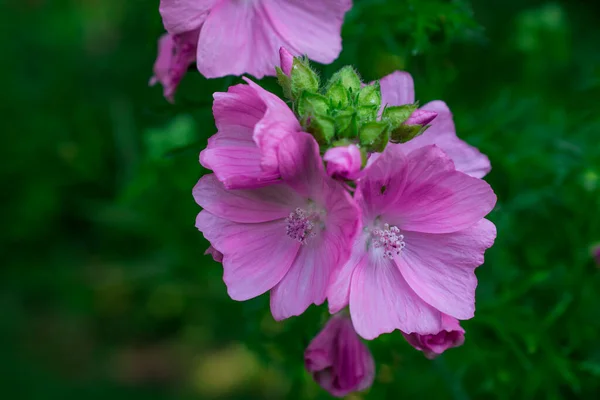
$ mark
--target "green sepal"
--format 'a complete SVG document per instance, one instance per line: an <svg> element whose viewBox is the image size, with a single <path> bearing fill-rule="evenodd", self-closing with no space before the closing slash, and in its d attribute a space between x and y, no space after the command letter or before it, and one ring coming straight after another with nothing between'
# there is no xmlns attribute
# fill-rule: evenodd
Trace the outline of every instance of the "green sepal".
<svg viewBox="0 0 600 400"><path fill-rule="evenodd" d="M291 84L291 80L290 76L286 75L282 70L280 67L276 67L276 74L279 85L282 87L284 96L289 100L293 100L292 95Z"/></svg>
<svg viewBox="0 0 600 400"><path fill-rule="evenodd" d="M320 145L328 145L335 136L335 122L332 117L324 116L308 116L305 120L303 125L306 131L312 135Z"/></svg>
<svg viewBox="0 0 600 400"><path fill-rule="evenodd" d="M349 110L340 112L335 116L335 123L337 135L340 138L356 139L358 132L358 125L357 116L355 112Z"/></svg>
<svg viewBox="0 0 600 400"><path fill-rule="evenodd" d="M313 115L324 116L328 114L329 110L329 103L327 98L322 95L315 93L304 91L300 96L297 102L297 114L301 116L308 115Z"/></svg>
<svg viewBox="0 0 600 400"><path fill-rule="evenodd" d="M424 133L431 125L421 126L423 125L409 125L403 124L393 129L390 134L390 141L394 143L405 143Z"/></svg>
<svg viewBox="0 0 600 400"><path fill-rule="evenodd" d="M356 110L357 115L359 123L364 123L376 120L379 109L379 106L371 105L373 106L366 106L358 107Z"/></svg>
<svg viewBox="0 0 600 400"><path fill-rule="evenodd" d="M359 76L352 66L345 66L335 73L331 78L327 86L328 88L334 84L339 82L345 88L353 93L358 93L361 87L361 80Z"/></svg>
<svg viewBox="0 0 600 400"><path fill-rule="evenodd" d="M328 87L325 93L326 97L328 98L332 107L339 109L343 109L349 106L351 100L350 93L346 87L340 82L336 82L329 86Z"/></svg>
<svg viewBox="0 0 600 400"><path fill-rule="evenodd" d="M303 91L312 92L318 92L320 84L318 75L309 65L308 60L295 57L292 66L291 75L291 93L294 100L297 100Z"/></svg>
<svg viewBox="0 0 600 400"><path fill-rule="evenodd" d="M396 128L401 126L411 115L417 108L417 104L406 104L408 105L396 106L389 106L384 109L382 113L382 120L386 121L390 124L392 128Z"/></svg>
<svg viewBox="0 0 600 400"><path fill-rule="evenodd" d="M385 148L389 139L390 127L388 123L384 121L371 121L361 126L359 134L359 139L361 147L363 147L367 150L373 152L382 152Z"/></svg>
<svg viewBox="0 0 600 400"><path fill-rule="evenodd" d="M357 104L359 107L368 106L375 106L378 110L381 105L381 92L379 83L378 81L374 83L366 86L361 89L357 97Z"/></svg>

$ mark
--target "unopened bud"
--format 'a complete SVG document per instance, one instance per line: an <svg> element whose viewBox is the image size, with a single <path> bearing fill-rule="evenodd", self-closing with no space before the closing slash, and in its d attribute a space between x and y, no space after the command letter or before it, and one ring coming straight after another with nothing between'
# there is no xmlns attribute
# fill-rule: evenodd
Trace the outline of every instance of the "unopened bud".
<svg viewBox="0 0 600 400"><path fill-rule="evenodd" d="M408 105L396 106L389 106L384 109L382 113L382 120L386 121L394 128L398 127L410 118L410 117L417 108L417 105L413 104L406 104Z"/></svg>
<svg viewBox="0 0 600 400"><path fill-rule="evenodd" d="M358 95L357 101L359 107L364 106L375 106L378 110L381 105L381 92L379 82L374 83L366 86L361 89Z"/></svg>
<svg viewBox="0 0 600 400"><path fill-rule="evenodd" d="M291 71L291 92L293 99L298 99L303 91L310 92L317 92L319 88L319 76L311 68L308 64L308 60L298 58L294 58Z"/></svg>
<svg viewBox="0 0 600 400"><path fill-rule="evenodd" d="M372 121L365 124L360 128L359 139L361 146L372 152L382 152L385 148L389 139L389 124L384 121Z"/></svg>
<svg viewBox="0 0 600 400"><path fill-rule="evenodd" d="M405 122L406 125L419 125L423 126L427 125L433 121L438 115L436 112L423 110L419 109L416 109Z"/></svg>
<svg viewBox="0 0 600 400"><path fill-rule="evenodd" d="M410 125L402 124L397 127L392 129L390 136L390 141L394 143L405 143L424 133L429 127L429 125L424 126L418 125Z"/></svg>
<svg viewBox="0 0 600 400"><path fill-rule="evenodd" d="M304 126L307 132L313 135L313 136L319 144L324 145L329 144L335 135L335 123L333 119L327 116L311 116L306 119Z"/></svg>
<svg viewBox="0 0 600 400"><path fill-rule="evenodd" d="M302 116L307 115L327 115L329 109L328 100L323 96L317 93L306 92L302 92L298 100L297 107L297 111L298 115Z"/></svg>
<svg viewBox="0 0 600 400"><path fill-rule="evenodd" d="M329 82L328 87L338 82L342 84L345 88L353 93L358 93L361 87L361 80L359 76L354 69L350 66L345 66L333 75Z"/></svg>

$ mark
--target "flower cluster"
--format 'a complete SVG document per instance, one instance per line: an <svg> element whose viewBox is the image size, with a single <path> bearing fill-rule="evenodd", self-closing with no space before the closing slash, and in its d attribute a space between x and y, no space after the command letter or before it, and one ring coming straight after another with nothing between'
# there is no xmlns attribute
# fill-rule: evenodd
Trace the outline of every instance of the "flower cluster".
<svg viewBox="0 0 600 400"><path fill-rule="evenodd" d="M315 381L338 398L370 387L375 377L375 362L364 341L399 329L408 343L430 359L464 342L464 332L458 321L472 318L475 310L476 268L483 263L484 252L493 244L496 234L495 226L484 218L495 206L496 196L483 178L491 168L487 157L457 137L451 112L443 101L433 101L420 107L415 100L413 78L406 72L395 72L375 82L364 83L353 67L344 67L323 83L309 63L309 59L330 64L341 52L340 29L352 0L161 0L159 9L167 32L159 39L159 50L150 84L162 83L165 98L173 103L177 87L193 62L206 78L248 74L258 78L274 74L282 88L285 101L249 79L214 96L213 113L218 131L200 154L200 163L214 173L202 177L193 189L194 199L204 209L197 215L196 226L210 243L206 253L222 264L228 295L241 302L269 292L271 313L276 321L302 314L310 306L326 303L332 316L305 351L305 366Z"/></svg>
<svg viewBox="0 0 600 400"><path fill-rule="evenodd" d="M320 305L327 300L330 313L335 315L306 350L306 368L322 386L337 396L368 387L374 378L373 358L358 337L369 340L398 329L412 346L430 358L464 342L464 332L458 321L472 318L475 310L476 268L482 264L485 250L492 245L496 234L495 226L485 218L497 200L490 186L481 179L490 169L489 159L457 137L450 111L441 100L417 107L411 75L399 71L367 85L351 67L345 67L322 84L305 58L297 58L281 48L278 78L289 104L245 77L246 82L214 95L213 112L218 130L200 155L201 164L214 172L201 178L193 190L194 199L202 207L195 224L212 246L206 252L222 263L228 294L232 299L242 301L269 292L272 316L278 320L300 315L312 304Z"/></svg>

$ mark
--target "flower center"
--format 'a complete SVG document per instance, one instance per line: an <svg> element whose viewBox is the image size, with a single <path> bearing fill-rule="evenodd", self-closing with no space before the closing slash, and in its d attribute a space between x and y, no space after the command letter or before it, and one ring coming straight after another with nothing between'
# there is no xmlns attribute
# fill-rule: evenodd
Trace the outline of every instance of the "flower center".
<svg viewBox="0 0 600 400"><path fill-rule="evenodd" d="M371 231L373 239L373 246L376 248L382 248L384 253L384 258L392 259L401 253L405 246L404 237L400 232L399 228L395 226L391 226L387 223L383 225L383 229L376 228Z"/></svg>
<svg viewBox="0 0 600 400"><path fill-rule="evenodd" d="M285 220L286 224L286 232L289 237L295 240L305 245L308 239L316 236L316 230L320 217L318 213L313 211L307 211L301 208L294 209Z"/></svg>

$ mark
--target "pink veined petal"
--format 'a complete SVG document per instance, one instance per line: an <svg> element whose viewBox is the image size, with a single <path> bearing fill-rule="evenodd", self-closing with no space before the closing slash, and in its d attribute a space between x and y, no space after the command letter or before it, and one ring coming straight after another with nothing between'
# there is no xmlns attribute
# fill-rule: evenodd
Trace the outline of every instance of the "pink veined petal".
<svg viewBox="0 0 600 400"><path fill-rule="evenodd" d="M197 55L197 65L200 72L209 79L229 75L242 75L247 73L259 79L266 75L275 75L275 66L279 64L278 55L279 46L285 45L274 32L265 13L261 2L253 1L220 1L211 10L202 27L200 37Z"/></svg>
<svg viewBox="0 0 600 400"><path fill-rule="evenodd" d="M369 162L364 171L364 176L359 182L355 197L363 213L363 217L366 226L389 208L395 206L396 200L403 192L407 179L408 170L406 167L407 159L399 145L393 144L388 144L383 154L375 153L370 157Z"/></svg>
<svg viewBox="0 0 600 400"><path fill-rule="evenodd" d="M396 201L393 207L389 207L381 218L386 222L397 226L402 230L430 233L446 233L459 231L473 225L492 210L496 202L496 197L490 186L484 181L454 170L453 162L437 146L426 146L411 152L407 157L406 167L408 170L403 191Z"/></svg>
<svg viewBox="0 0 600 400"><path fill-rule="evenodd" d="M496 234L496 230L494 224L484 219L471 227L461 231L447 234L428 234L404 231L404 239L406 246L396 261L404 278L417 295L432 306L444 313L462 320L472 318L475 310L475 292L477 281L474 269L484 263L484 251L493 245Z"/></svg>
<svg viewBox="0 0 600 400"><path fill-rule="evenodd" d="M371 255L357 266L352 277L350 293L350 311L356 332L365 339L371 340L383 333L388 333L397 329L409 333L415 332L424 334L431 333L438 333L441 329L441 313L421 299L409 286L393 261L377 256Z"/></svg>
<svg viewBox="0 0 600 400"><path fill-rule="evenodd" d="M330 178L326 176L324 170L319 151L318 144L312 136L302 131L290 136L280 144L278 155L279 168L282 179L295 190L304 196L323 203L324 201L324 194L332 190L335 185L328 185L328 182L333 182Z"/></svg>
<svg viewBox="0 0 600 400"><path fill-rule="evenodd" d="M306 54L309 58L318 62L328 64L337 58L341 50L341 28L345 14L352 6L351 0L330 0L326 1L314 0L264 0L264 11L267 18L282 45L296 55Z"/></svg>
<svg viewBox="0 0 600 400"><path fill-rule="evenodd" d="M295 115L285 102L275 95L267 91L255 83L248 79L244 78L247 83L255 92L258 97L263 101L266 106L266 111L264 116L256 125L254 129L253 138L255 142L261 151L262 157L261 167L267 172L278 171L278 157L277 152L280 144L283 139L301 130L301 127Z"/></svg>
<svg viewBox="0 0 600 400"><path fill-rule="evenodd" d="M483 178L491 169L491 165L489 159L476 148L468 144L456 136L456 132L451 112L446 104L442 101L437 100L426 104L420 110L435 112L439 115L431 122L431 126L421 135L401 145L406 153L410 152L424 146L434 144L441 148L453 161L457 170L477 178Z"/></svg>
<svg viewBox="0 0 600 400"><path fill-rule="evenodd" d="M283 220L254 224L238 224L218 217L206 211L201 211L196 220L196 226L211 243L214 248L223 254L224 281L227 286L229 296L235 300L242 301L256 297L266 292L278 284L288 271L298 251L300 244L288 238L285 234L285 224Z"/></svg>
<svg viewBox="0 0 600 400"><path fill-rule="evenodd" d="M211 8L216 4L218 0L160 0L159 11L162 17L165 28L172 34L177 34L197 29L201 26Z"/></svg>
<svg viewBox="0 0 600 400"><path fill-rule="evenodd" d="M412 77L409 73L401 71L396 71L384 77L380 81L382 99L382 106L388 105L389 106L396 106L415 103L414 83Z"/></svg>
<svg viewBox="0 0 600 400"><path fill-rule="evenodd" d="M352 252L348 261L332 275L332 279L328 288L327 293L328 307L331 314L337 313L349 304L350 289L352 276L356 268L362 263L367 262L368 255L366 248L366 235L361 235L356 240L352 247Z"/></svg>
<svg viewBox="0 0 600 400"><path fill-rule="evenodd" d="M265 222L285 218L296 206L304 202L289 187L283 184L274 184L263 188L253 189L226 190L213 174L202 177L193 189L193 195L198 205L215 215L239 223L252 223ZM282 233L285 234L285 228L282 228Z"/></svg>

